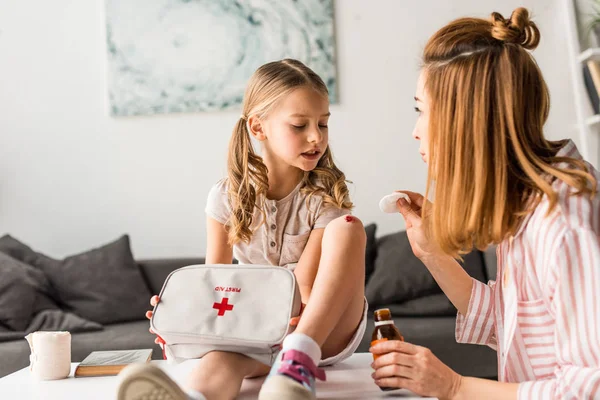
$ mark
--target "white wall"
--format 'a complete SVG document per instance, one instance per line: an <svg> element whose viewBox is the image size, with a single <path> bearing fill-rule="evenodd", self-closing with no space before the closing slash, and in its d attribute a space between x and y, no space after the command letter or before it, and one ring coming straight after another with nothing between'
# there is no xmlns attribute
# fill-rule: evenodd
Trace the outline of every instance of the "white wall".
<svg viewBox="0 0 600 400"><path fill-rule="evenodd" d="M105 43L103 2L74 0L0 1L0 233L10 233L49 255L60 257L102 244L125 232L130 233L136 258L203 255L205 250L204 213L205 198L211 185L225 174L226 147L231 129L238 116L238 112L125 118L109 118L106 109ZM376 207L381 196L396 189L424 190L426 171L411 135L415 116L412 99L418 72L419 55L427 38L449 20L465 15L486 16L497 10L507 15L520 4L532 9L542 33L542 42L535 54L550 87L554 105L547 128L549 138L576 137L573 102L560 0L425 0L414 2L395 0L336 0L336 33L341 104L333 106L330 127L332 148L339 164L354 183L352 190L357 215L366 222L378 222L380 234L403 229L402 217L384 215Z"/></svg>

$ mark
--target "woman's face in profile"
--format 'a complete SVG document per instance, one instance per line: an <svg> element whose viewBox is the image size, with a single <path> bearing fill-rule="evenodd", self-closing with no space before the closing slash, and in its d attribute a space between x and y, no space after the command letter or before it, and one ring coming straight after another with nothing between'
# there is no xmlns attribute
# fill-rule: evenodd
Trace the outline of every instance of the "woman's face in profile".
<svg viewBox="0 0 600 400"><path fill-rule="evenodd" d="M419 151L424 162L429 163L429 154L428 156L429 147L428 134L429 112L429 105L424 86L425 80L425 71L422 69L417 82L417 87L415 97L415 110L418 114L416 123L412 134L414 138L420 141Z"/></svg>

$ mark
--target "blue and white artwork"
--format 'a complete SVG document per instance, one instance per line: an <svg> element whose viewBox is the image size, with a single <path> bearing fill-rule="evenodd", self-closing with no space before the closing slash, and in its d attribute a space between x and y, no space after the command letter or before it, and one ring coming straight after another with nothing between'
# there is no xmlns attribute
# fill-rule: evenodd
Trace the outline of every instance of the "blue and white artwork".
<svg viewBox="0 0 600 400"><path fill-rule="evenodd" d="M106 18L108 61L108 82L110 113L116 116L239 109L247 81L254 71L264 63L285 58L294 58L303 62L319 74L329 87L331 103L337 102L337 90L332 0L106 0Z"/></svg>

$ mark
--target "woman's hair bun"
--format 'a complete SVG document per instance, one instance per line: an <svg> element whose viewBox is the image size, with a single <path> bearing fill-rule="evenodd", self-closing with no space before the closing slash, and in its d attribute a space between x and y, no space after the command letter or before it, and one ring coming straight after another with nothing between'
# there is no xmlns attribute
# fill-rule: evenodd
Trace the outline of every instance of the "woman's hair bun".
<svg viewBox="0 0 600 400"><path fill-rule="evenodd" d="M533 50L538 46L540 39L540 34L539 30L534 22L530 20L528 10L524 8L518 8L514 10L509 19L505 19L500 13L495 12L491 14L491 36L496 39L507 43L516 44L521 46L528 50Z"/></svg>

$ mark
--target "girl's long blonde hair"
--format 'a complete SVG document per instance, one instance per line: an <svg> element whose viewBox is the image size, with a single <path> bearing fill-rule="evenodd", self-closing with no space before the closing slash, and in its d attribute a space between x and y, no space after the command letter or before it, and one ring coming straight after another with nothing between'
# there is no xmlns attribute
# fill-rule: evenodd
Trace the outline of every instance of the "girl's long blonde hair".
<svg viewBox="0 0 600 400"><path fill-rule="evenodd" d="M508 20L495 12L490 19L463 18L453 21L433 35L426 45L423 57L426 92L430 102L428 179L426 197L433 191L433 203L426 204L423 211L431 235L444 252L457 256L476 247L482 250L516 233L525 216L537 206L544 195L549 199L549 214L557 204L557 196L551 184L557 178L571 186L577 195L595 195L597 183L583 161L565 157L556 157L556 153L566 143L549 141L544 138L543 128L549 113L549 92L537 64L528 51L536 48L540 40L540 32L525 8L517 8Z"/></svg>
<svg viewBox="0 0 600 400"><path fill-rule="evenodd" d="M262 211L264 223L264 209L261 202L268 189L268 181L267 168L262 159L254 150L247 125L248 116L255 115L261 118L267 117L269 111L279 100L299 87L310 87L325 96L329 96L327 87L320 77L309 68L299 61L290 58L262 65L251 77L244 96L242 116L235 126L229 145L228 160L228 200L232 211L228 227L229 243L233 245L241 241L249 242L253 233L251 228L255 207ZM330 148L328 146L314 170L304 173L301 192L308 194L308 199L316 194L322 196L324 203L340 208L349 209L353 207L349 199L349 194L344 173L335 166Z"/></svg>

